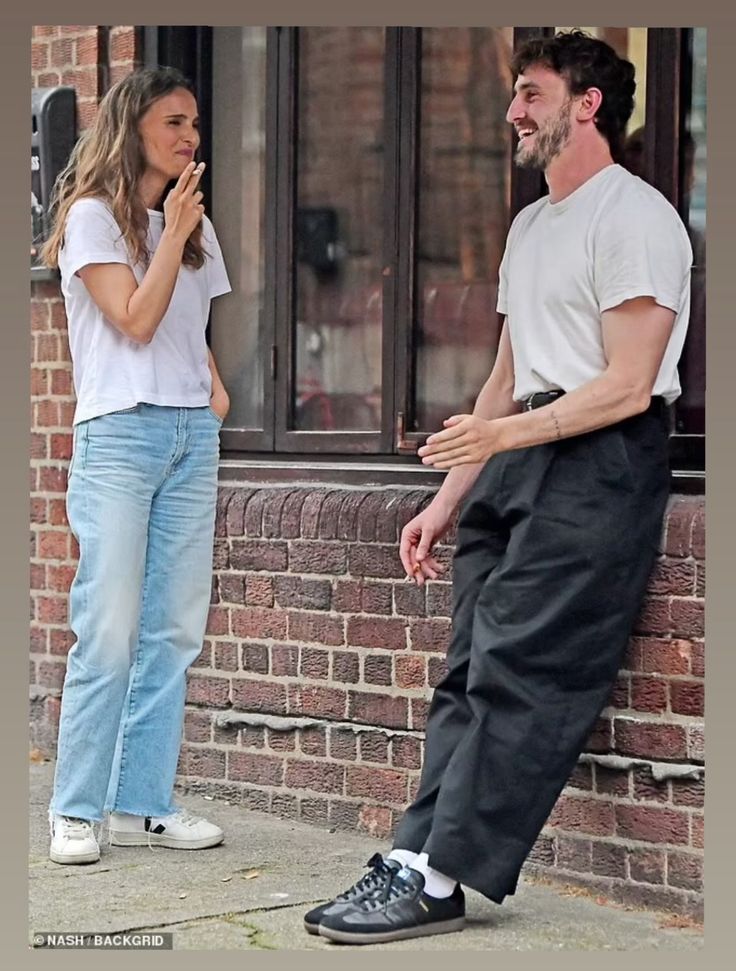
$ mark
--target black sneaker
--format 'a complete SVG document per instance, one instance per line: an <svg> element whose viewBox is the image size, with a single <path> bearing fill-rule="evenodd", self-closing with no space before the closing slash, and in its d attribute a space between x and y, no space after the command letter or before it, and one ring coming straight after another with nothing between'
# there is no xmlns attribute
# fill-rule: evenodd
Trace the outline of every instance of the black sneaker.
<svg viewBox="0 0 736 971"><path fill-rule="evenodd" d="M464 928L465 898L459 883L448 898L434 898L423 892L425 881L422 874L409 868L402 868L381 893L342 908L339 912L325 914L319 926L319 934L335 942L357 944L370 944L458 931Z"/></svg>
<svg viewBox="0 0 736 971"><path fill-rule="evenodd" d="M370 871L366 874L347 890L328 902L309 911L304 917L304 926L308 933L317 935L321 920L326 913L337 913L349 906L383 890L390 881L391 877L401 869L401 863L390 859L384 860L380 853L376 853L367 862L366 866L371 867Z"/></svg>

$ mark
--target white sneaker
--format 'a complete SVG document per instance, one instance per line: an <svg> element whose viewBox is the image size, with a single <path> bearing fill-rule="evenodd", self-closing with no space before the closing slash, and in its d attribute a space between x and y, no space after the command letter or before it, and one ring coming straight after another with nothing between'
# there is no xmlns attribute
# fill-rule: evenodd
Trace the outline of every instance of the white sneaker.
<svg viewBox="0 0 736 971"><path fill-rule="evenodd" d="M120 846L160 846L178 849L199 849L217 845L223 841L224 833L221 828L191 813L182 807L175 812L165 817L146 817L123 813L111 813L109 823L110 844Z"/></svg>
<svg viewBox="0 0 736 971"><path fill-rule="evenodd" d="M83 819L54 814L50 812L49 817L51 840L49 855L51 860L59 864L80 864L97 862L100 858L100 849L91 823Z"/></svg>

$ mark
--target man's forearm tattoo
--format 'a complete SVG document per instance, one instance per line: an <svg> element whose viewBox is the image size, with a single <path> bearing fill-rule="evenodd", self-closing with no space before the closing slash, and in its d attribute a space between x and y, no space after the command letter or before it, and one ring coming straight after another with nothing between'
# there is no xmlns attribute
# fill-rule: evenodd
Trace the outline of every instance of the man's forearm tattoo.
<svg viewBox="0 0 736 971"><path fill-rule="evenodd" d="M558 419L554 411L555 410L551 410L550 415L555 427L556 439L560 440L562 436Z"/></svg>

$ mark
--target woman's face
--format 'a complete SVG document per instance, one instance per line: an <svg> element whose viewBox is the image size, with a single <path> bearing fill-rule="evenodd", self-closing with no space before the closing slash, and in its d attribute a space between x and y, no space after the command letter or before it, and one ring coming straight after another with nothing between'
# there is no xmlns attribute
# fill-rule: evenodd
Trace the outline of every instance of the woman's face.
<svg viewBox="0 0 736 971"><path fill-rule="evenodd" d="M200 143L197 103L192 94L184 88L178 88L169 94L161 97L152 104L139 121L139 129L146 161L146 174L159 176L166 182L179 177L186 166L193 158Z"/></svg>

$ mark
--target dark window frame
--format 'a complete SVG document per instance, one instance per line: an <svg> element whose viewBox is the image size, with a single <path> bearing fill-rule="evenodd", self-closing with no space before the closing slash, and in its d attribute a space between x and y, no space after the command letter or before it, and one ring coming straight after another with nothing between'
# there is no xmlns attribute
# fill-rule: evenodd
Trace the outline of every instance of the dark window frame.
<svg viewBox="0 0 736 971"><path fill-rule="evenodd" d="M415 295L414 244L416 232L417 166L421 28L387 28L386 47L384 221L384 259L383 422L379 433L289 431L286 409L291 401L292 310L294 275L292 253L298 53L295 27L268 27L266 133L272 151L267 159L264 239L266 270L263 330L264 366L264 428L260 430L222 430L223 477L262 479L265 464L279 478L307 477L360 482L414 481L430 486L442 481L444 474L419 466L414 452L424 436L404 432L404 420L410 409L413 353L412 338ZM684 118L684 85L689 74L688 35L693 28L648 28L645 157L647 178L679 209L681 205L680 172L680 140ZM143 27L144 65L167 64L178 67L193 80L202 115L203 157L207 161L212 131L212 27ZM674 491L701 493L705 486L705 436L672 433L670 457ZM542 174L511 167L511 217L545 191ZM533 35L554 33L552 27L515 27L514 46ZM209 165L202 186L209 198L212 174Z"/></svg>

